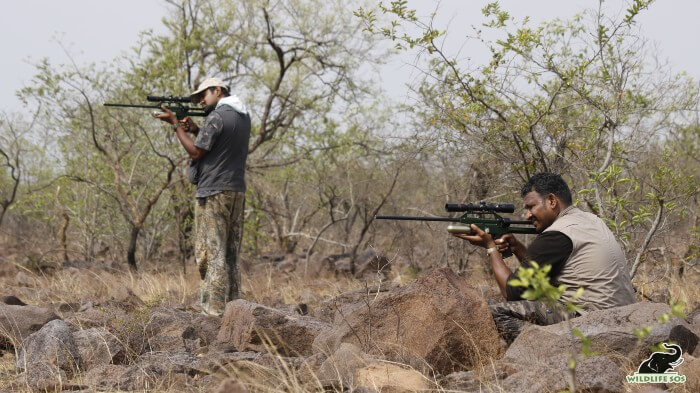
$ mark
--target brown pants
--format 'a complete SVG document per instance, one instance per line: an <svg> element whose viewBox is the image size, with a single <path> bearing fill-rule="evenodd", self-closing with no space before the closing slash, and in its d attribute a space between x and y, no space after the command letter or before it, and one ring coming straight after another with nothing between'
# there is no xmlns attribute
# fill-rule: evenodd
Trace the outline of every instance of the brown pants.
<svg viewBox="0 0 700 393"><path fill-rule="evenodd" d="M561 322L565 320L564 313L541 302L523 300L498 303L489 305L490 310L498 331L501 336L509 343L515 340L526 324L530 323L538 325L549 325Z"/></svg>

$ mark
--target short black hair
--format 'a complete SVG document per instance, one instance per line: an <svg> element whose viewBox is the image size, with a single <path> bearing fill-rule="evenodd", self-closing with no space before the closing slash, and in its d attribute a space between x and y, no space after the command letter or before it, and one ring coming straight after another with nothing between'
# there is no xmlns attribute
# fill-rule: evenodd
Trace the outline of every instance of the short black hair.
<svg viewBox="0 0 700 393"><path fill-rule="evenodd" d="M572 199L571 192L568 186L561 176L554 173L542 172L533 175L521 189L521 197L523 197L530 192L533 191L537 192L540 196L544 197L551 193L558 197L563 202L568 205L572 205Z"/></svg>

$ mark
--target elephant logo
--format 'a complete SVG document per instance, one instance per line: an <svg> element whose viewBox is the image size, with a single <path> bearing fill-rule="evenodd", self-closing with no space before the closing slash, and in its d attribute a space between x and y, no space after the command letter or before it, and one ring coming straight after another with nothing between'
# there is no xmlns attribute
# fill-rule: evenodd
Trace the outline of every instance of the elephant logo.
<svg viewBox="0 0 700 393"><path fill-rule="evenodd" d="M672 370L683 362L682 351L681 347L677 345L663 343L662 345L668 350L674 351L670 353L666 352L655 352L646 360L641 363L638 370L637 374L661 374Z"/></svg>
<svg viewBox="0 0 700 393"><path fill-rule="evenodd" d="M683 363L682 350L679 345L673 344L662 343L663 347L670 352L654 352L649 357L640 364L637 371L632 375L627 375L625 380L629 383L663 383L667 384L674 383L686 383L686 376L672 370Z"/></svg>

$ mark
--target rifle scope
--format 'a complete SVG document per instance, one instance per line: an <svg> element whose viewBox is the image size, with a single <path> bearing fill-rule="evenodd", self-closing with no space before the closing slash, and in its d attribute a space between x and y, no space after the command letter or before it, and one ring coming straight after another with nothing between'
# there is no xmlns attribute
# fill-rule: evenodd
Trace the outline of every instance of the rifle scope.
<svg viewBox="0 0 700 393"><path fill-rule="evenodd" d="M447 203L445 206L445 210L448 212L488 212L513 213L515 210L515 205L511 204L490 204L482 202L480 203L469 203L465 204L451 203Z"/></svg>
<svg viewBox="0 0 700 393"><path fill-rule="evenodd" d="M154 96L148 95L147 97L147 101L152 102L167 102L188 103L192 103L192 99L190 97L182 96Z"/></svg>

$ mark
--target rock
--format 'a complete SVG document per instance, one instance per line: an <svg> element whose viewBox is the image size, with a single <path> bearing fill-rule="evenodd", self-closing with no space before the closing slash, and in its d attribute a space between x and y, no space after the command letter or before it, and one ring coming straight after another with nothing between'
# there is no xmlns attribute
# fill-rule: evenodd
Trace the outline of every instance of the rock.
<svg viewBox="0 0 700 393"><path fill-rule="evenodd" d="M102 305L98 306L91 302L88 302L80 307L79 311L71 314L65 318L66 322L77 330L82 330L95 327L101 327L113 325L116 325L115 321L123 321L129 319L129 317L126 311L113 305Z"/></svg>
<svg viewBox="0 0 700 393"><path fill-rule="evenodd" d="M318 387L319 379L318 377L320 368L327 358L325 354L318 353L305 358L304 358L297 371L296 376L301 385L311 385L308 390L313 390L313 388Z"/></svg>
<svg viewBox="0 0 700 393"><path fill-rule="evenodd" d="M47 323L58 318L51 310L44 308L32 306L11 305L0 303L0 349L17 347L26 337L42 328Z"/></svg>
<svg viewBox="0 0 700 393"><path fill-rule="evenodd" d="M393 283L381 283L376 285L372 285L362 289L343 293L333 298L323 301L316 307L312 309L312 316L325 322L330 323L334 321L338 309L349 304L364 304L380 295L401 287L397 284Z"/></svg>
<svg viewBox="0 0 700 393"><path fill-rule="evenodd" d="M426 390L430 390L435 387L426 377L417 371L400 366L396 364L386 362L374 361L373 363L356 371L356 382L358 386L371 389L378 392L414 392Z"/></svg>
<svg viewBox="0 0 700 393"><path fill-rule="evenodd" d="M441 388L448 391L479 391L480 387L480 383L473 371L459 371L450 374L442 378L439 382Z"/></svg>
<svg viewBox="0 0 700 393"><path fill-rule="evenodd" d="M226 306L221 327L218 333L217 339L222 342L228 342L241 351L250 350L261 352L274 349L282 356L308 356L312 354L312 342L323 329L329 328L327 324L310 317L293 314L287 314L275 309L241 299L229 302Z"/></svg>
<svg viewBox="0 0 700 393"><path fill-rule="evenodd" d="M102 364L103 365L98 365L90 369L83 374L83 382L87 385L95 389L102 390L119 389L118 383L114 382L120 380L121 376L125 374L129 367L124 365Z"/></svg>
<svg viewBox="0 0 700 393"><path fill-rule="evenodd" d="M546 364L529 363L520 365L522 370L507 377L502 383L502 387L505 392L522 393L556 392L568 389L567 368L552 367ZM625 375L614 361L604 356L595 356L579 362L576 368L576 377L577 391L606 393L623 392L624 388Z"/></svg>
<svg viewBox="0 0 700 393"><path fill-rule="evenodd" d="M62 303L51 304L52 309L54 309L58 314L63 315L69 314L79 309L79 305L74 303L73 304L64 302L60 302Z"/></svg>
<svg viewBox="0 0 700 393"><path fill-rule="evenodd" d="M331 354L344 342L353 343L367 353L379 355L424 370L427 364L434 371L443 375L479 364L483 359L496 358L501 354L500 339L485 300L469 285L467 280L458 276L450 268L442 268L420 278L413 283L385 294L380 294L364 303L341 307L337 313L332 328L319 334L313 344L315 351Z"/></svg>
<svg viewBox="0 0 700 393"><path fill-rule="evenodd" d="M80 355L69 326L63 320L51 320L38 331L28 336L19 349L15 365L18 370L26 372L26 380L28 385L37 389L48 389L54 386L59 386L73 376L80 366Z"/></svg>
<svg viewBox="0 0 700 393"><path fill-rule="evenodd" d="M630 305L604 310L593 311L571 320L572 328L576 328L591 340L591 349L602 354L620 354L636 365L650 355L649 347L658 343L672 341L677 342L685 353L692 353L698 343L698 338L684 321L678 318L672 318L667 324L659 324L658 319L661 314L670 312L668 305L652 303L638 303ZM526 327L506 351L505 360L526 364L546 364L555 368L565 368L567 361L566 352L572 342L576 343L575 350L580 352L580 339L573 339L566 322L548 326L531 325ZM640 329L647 326L653 326L651 332L639 343L633 329ZM623 358L614 356L610 358L621 359Z"/></svg>
<svg viewBox="0 0 700 393"><path fill-rule="evenodd" d="M82 370L89 370L99 365L109 364L113 363L118 364L126 361L126 351L124 347L116 337L104 328L91 328L74 332L73 336L81 358Z"/></svg>
<svg viewBox="0 0 700 393"><path fill-rule="evenodd" d="M3 392L7 391L32 392L56 392L61 391L84 392L82 391L93 393L90 391L86 391L87 386L69 383L64 380L57 379L49 373L45 374L40 373L29 376L25 371L25 373L21 373L8 384L5 383Z"/></svg>
<svg viewBox="0 0 700 393"><path fill-rule="evenodd" d="M700 392L700 358L685 354L683 356L684 360L682 364L681 364L673 370L680 375L686 375L686 382L683 387L677 384L667 385L672 391L680 390L681 392L684 389L689 392Z"/></svg>
<svg viewBox="0 0 700 393"><path fill-rule="evenodd" d="M696 308L689 316L690 323L693 325L695 325L700 326L700 308Z"/></svg>
<svg viewBox="0 0 700 393"><path fill-rule="evenodd" d="M4 296L0 301L2 303L9 305L25 306L27 304L15 296L11 295L9 296Z"/></svg>
<svg viewBox="0 0 700 393"><path fill-rule="evenodd" d="M232 378L227 378L222 380L217 389L215 393L246 393L249 391L245 387Z"/></svg>
<svg viewBox="0 0 700 393"><path fill-rule="evenodd" d="M145 305L143 301L127 287L123 286L117 286L114 290L110 292L110 299L105 303L112 303L125 310L130 311Z"/></svg>
<svg viewBox="0 0 700 393"><path fill-rule="evenodd" d="M493 304L501 302L505 300L502 295L499 288L491 285L479 285L474 288L486 299L488 304Z"/></svg>
<svg viewBox="0 0 700 393"><path fill-rule="evenodd" d="M250 363L258 363L263 354L256 352L249 351L245 352L229 352L225 353L219 352L210 352L198 358L196 365L197 369L212 374L226 371L227 366L231 365L235 365L247 362Z"/></svg>
<svg viewBox="0 0 700 393"><path fill-rule="evenodd" d="M157 308L150 313L144 330L150 351L186 352L199 353L205 347L215 341L220 325L220 318L196 313L190 313L178 310L165 308Z"/></svg>
<svg viewBox="0 0 700 393"><path fill-rule="evenodd" d="M199 375L207 375L206 371L201 370L198 358L187 353L151 353L142 355L132 366L110 365L101 365L88 372L84 380L91 386L101 390L167 390L180 391L187 390L186 387L194 384L192 377Z"/></svg>
<svg viewBox="0 0 700 393"><path fill-rule="evenodd" d="M384 392L397 391L415 391L428 389L432 386L424 375L416 371L380 360L364 353L355 345L348 343L342 343L337 351L322 363L316 375L318 381L324 388L332 388L338 391L348 390L355 391L359 389L366 389L370 391L380 391Z"/></svg>
<svg viewBox="0 0 700 393"><path fill-rule="evenodd" d="M366 366L371 358L360 350L357 346L349 343L342 343L336 352L326 359L321 365L316 376L323 387L334 387L339 390L350 387L356 386L355 381L355 374L358 369Z"/></svg>
<svg viewBox="0 0 700 393"><path fill-rule="evenodd" d="M24 271L20 269L15 276L15 281L17 285L18 286L27 287L31 288L36 286L36 279Z"/></svg>

